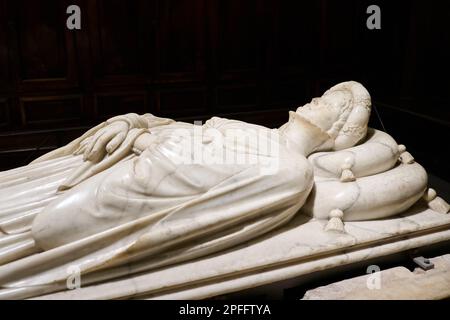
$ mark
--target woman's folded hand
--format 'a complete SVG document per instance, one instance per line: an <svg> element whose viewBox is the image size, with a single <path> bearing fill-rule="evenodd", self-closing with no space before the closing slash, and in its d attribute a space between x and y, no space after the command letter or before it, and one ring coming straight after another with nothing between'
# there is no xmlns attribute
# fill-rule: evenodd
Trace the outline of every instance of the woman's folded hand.
<svg viewBox="0 0 450 320"><path fill-rule="evenodd" d="M111 154L120 147L125 140L130 129L129 124L123 121L117 121L109 124L98 131L93 135L87 138L80 143L79 149L75 151L75 155L83 154L84 161L99 162L104 158L106 154Z"/></svg>

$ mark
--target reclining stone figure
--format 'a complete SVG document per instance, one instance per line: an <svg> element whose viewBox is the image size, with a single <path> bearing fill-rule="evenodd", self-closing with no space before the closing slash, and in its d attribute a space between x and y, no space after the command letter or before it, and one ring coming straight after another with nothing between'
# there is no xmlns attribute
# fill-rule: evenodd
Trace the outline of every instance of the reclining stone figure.
<svg viewBox="0 0 450 320"><path fill-rule="evenodd" d="M20 298L36 296L65 289L68 268L75 266L83 276L83 284L96 283L193 259L223 250L255 238L289 222L300 210L315 218L329 220L323 232L345 232L345 221L356 220L381 219L403 212L423 197L436 212L447 213L450 206L427 186L427 174L406 150L386 133L368 128L371 105L370 95L361 84L351 81L333 86L321 97L289 113L289 121L277 130L239 121L213 117L202 125L179 122L147 114L143 115L131 114L115 117L95 127L69 144L45 155L26 166L0 173L0 298Z"/></svg>

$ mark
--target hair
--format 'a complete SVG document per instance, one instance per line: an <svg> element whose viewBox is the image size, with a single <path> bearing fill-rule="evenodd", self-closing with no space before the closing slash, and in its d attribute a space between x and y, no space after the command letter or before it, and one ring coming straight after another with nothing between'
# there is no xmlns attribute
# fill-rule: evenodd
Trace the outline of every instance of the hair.
<svg viewBox="0 0 450 320"><path fill-rule="evenodd" d="M327 132L334 140L334 145L333 150L342 150L354 146L366 136L371 108L371 99L370 95L363 85L354 81L348 81L336 85L325 92L323 96L331 94L337 91L347 92L351 95L351 99L342 106L342 111L339 118Z"/></svg>

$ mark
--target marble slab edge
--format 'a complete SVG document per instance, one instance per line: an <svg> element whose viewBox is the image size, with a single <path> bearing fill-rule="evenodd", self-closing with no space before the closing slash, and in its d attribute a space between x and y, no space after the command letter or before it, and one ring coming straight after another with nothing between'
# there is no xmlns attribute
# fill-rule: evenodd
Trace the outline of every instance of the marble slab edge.
<svg viewBox="0 0 450 320"><path fill-rule="evenodd" d="M315 272L400 252L445 241L450 240L450 221L447 216L437 224L426 228L390 236L345 247L336 248L324 252L284 260L277 263L262 265L255 265L251 268L245 268L238 272L229 272L214 276L199 276L184 283L173 284L158 288L152 287L152 273L127 277L127 283L133 283L134 288L130 290L123 290L123 280L113 281L109 283L93 285L78 290L60 292L41 296L36 299L113 299L124 298L157 299L202 299L247 289L308 274Z"/></svg>
<svg viewBox="0 0 450 320"><path fill-rule="evenodd" d="M325 257L318 259L281 266L243 276L225 279L221 281L207 283L180 290L169 292L136 297L140 299L172 300L185 299L197 300L195 299L205 299L220 295L232 293L264 285L297 277L319 271L381 257L425 246L431 245L450 240L450 229L445 229L429 234L424 234L417 236L408 237L397 241L376 246L362 248Z"/></svg>

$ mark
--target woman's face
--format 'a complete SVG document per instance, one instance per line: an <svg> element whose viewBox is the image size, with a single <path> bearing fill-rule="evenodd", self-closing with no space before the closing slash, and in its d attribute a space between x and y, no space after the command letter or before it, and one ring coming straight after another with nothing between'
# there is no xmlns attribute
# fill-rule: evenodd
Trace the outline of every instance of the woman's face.
<svg viewBox="0 0 450 320"><path fill-rule="evenodd" d="M319 98L314 98L310 103L298 108L296 112L301 116L322 129L324 132L328 131L339 118L341 114L351 101L351 94L346 91L333 91Z"/></svg>

